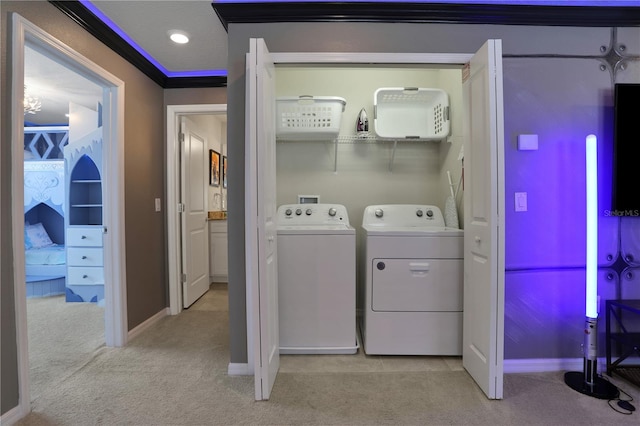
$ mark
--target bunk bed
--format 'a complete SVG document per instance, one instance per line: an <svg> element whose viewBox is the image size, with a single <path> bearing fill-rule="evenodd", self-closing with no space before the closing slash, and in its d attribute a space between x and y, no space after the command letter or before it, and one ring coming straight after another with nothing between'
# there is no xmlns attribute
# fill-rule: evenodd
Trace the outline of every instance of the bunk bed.
<svg viewBox="0 0 640 426"><path fill-rule="evenodd" d="M61 294L65 294L66 254L64 243L65 230L64 219L65 191L64 160L51 160L36 159L24 161L24 208L25 272L28 297L40 297Z"/></svg>

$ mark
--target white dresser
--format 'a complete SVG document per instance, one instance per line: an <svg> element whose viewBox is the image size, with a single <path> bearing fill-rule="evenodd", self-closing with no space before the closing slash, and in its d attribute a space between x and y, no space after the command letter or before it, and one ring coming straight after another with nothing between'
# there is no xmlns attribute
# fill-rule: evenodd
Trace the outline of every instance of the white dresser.
<svg viewBox="0 0 640 426"><path fill-rule="evenodd" d="M85 301L101 301L104 297L103 238L103 226L69 226L67 230L66 238L67 252L67 285L74 293Z"/></svg>

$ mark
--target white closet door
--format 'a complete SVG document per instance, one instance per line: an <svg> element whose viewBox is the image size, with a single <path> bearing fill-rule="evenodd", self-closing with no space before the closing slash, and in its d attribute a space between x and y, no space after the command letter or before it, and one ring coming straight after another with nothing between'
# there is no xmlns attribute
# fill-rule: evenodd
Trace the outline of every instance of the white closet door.
<svg viewBox="0 0 640 426"><path fill-rule="evenodd" d="M251 287L252 320L255 378L255 400L268 400L279 369L279 325L277 271L276 186L275 161L276 157L275 136L275 67L263 39L251 39L247 63L247 95L245 171L246 175L245 207L246 213L247 280Z"/></svg>
<svg viewBox="0 0 640 426"><path fill-rule="evenodd" d="M502 53L500 40L488 40L463 69L463 93L465 109L464 171L465 175L464 208L464 315L463 324L463 365L489 398L501 400L503 393L504 320L504 143L502 76Z"/></svg>

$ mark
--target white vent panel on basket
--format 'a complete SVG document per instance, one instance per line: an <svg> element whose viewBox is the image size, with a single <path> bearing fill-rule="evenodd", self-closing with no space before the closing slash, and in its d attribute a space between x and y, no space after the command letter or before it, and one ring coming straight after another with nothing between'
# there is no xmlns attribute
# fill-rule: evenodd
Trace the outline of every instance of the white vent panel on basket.
<svg viewBox="0 0 640 426"><path fill-rule="evenodd" d="M447 93L441 89L425 88L378 88L374 94L374 126L375 132L379 137L397 139L442 139L447 137L450 132L449 101Z"/></svg>
<svg viewBox="0 0 640 426"><path fill-rule="evenodd" d="M319 96L301 96L299 97L281 97L276 100L276 137L281 140L332 140L337 137L340 129L341 119L346 103L345 99L339 97Z"/></svg>

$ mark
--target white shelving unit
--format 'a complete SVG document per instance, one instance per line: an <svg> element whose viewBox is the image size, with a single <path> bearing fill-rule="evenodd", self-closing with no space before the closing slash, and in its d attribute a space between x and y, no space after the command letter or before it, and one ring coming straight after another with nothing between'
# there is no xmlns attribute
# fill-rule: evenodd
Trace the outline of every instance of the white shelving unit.
<svg viewBox="0 0 640 426"><path fill-rule="evenodd" d="M102 129L99 128L77 141L71 141L64 151L67 165L68 209L66 220L67 273L67 302L101 302L104 298L103 236L104 232L103 221L102 150Z"/></svg>

